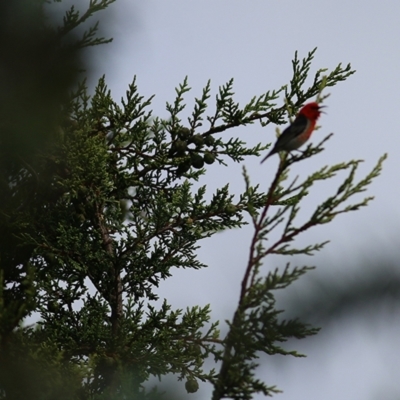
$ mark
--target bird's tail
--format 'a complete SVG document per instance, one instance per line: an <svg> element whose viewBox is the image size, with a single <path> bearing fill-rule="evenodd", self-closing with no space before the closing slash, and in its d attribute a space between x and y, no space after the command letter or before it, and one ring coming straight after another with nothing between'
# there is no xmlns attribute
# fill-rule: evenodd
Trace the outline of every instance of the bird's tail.
<svg viewBox="0 0 400 400"><path fill-rule="evenodd" d="M260 163L262 164L265 160L271 156L276 153L276 149L275 148L273 149L264 157Z"/></svg>

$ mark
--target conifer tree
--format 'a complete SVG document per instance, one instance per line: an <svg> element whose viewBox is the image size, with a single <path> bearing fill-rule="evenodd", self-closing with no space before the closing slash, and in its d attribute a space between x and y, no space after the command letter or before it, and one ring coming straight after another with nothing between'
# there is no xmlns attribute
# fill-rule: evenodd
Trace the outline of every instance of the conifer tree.
<svg viewBox="0 0 400 400"><path fill-rule="evenodd" d="M332 71L318 69L309 87L305 82L310 78L315 49L302 59L295 53L292 80L283 87L255 96L243 108L234 100L233 78L220 87L213 101L210 81L198 97L187 121L182 117L188 97L192 95L187 77L176 89L176 97L167 105L168 119L152 115L151 101L140 94L134 78L121 102L114 100L103 76L97 84L94 95L90 97L84 81L74 87L67 97L57 98L61 106L51 135L29 153L15 151L7 158L7 147L3 147L1 210L2 243L0 248L1 282L0 304L1 336L0 399L119 399L152 397L156 393L145 389L148 378L173 374L183 382L188 393L197 392L201 380L213 385L213 398L251 399L257 393L272 395L278 391L275 386L256 377L259 354L301 356L294 350L287 350L281 344L290 338L303 338L317 333L318 329L296 320L283 320L275 303L275 290L284 289L312 268L308 266L290 266L285 256L296 254L312 254L322 249L325 243L318 243L302 248L291 246L296 237L318 225L329 223L337 216L366 206L372 197L352 199L364 191L381 170L383 156L367 176L355 178L360 160L323 167L297 181L288 181L290 167L324 151L330 136L298 153L280 155L279 166L267 192L262 193L243 167L245 190L240 196L234 196L226 185L218 189L209 202L205 176L208 165L217 163L222 171L227 160L242 163L248 158L262 155L271 143L248 147L245 142L229 135L231 128L260 122L262 127L286 124L306 101L317 98L323 103L325 91L355 73L350 66L339 65ZM227 229L240 228L247 223L254 225L253 237L249 239L250 253L244 274L237 308L225 336L220 335L217 322L210 319L211 305L174 311L166 299L158 308L156 289L162 280L173 279L174 268L204 268L195 251L201 241ZM316 208L307 221L299 223L296 216L316 183L339 175L344 179L335 192ZM105 8L113 1L91 0L85 14L70 9L57 33L62 36L72 31L96 12ZM71 46L76 49L107 42L102 38L96 38L96 24ZM260 267L270 254L281 254L283 267L266 273ZM37 312L40 320L33 326L24 326L24 317ZM266 241L274 230L281 230L277 241ZM216 361L215 368L207 370L204 365L210 357Z"/></svg>

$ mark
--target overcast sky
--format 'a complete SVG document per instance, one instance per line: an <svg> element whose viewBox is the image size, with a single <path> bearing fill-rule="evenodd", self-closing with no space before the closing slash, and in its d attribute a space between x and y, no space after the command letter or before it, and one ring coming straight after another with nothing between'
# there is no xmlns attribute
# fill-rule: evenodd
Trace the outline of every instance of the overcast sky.
<svg viewBox="0 0 400 400"><path fill-rule="evenodd" d="M166 117L165 102L174 100L174 88L188 75L192 90L187 97L189 104L199 95L207 80L211 79L213 91L233 77L237 102L244 104L253 96L279 88L291 79L291 61L296 50L302 59L314 48L319 47L311 71L326 67L331 70L340 62L345 65L350 62L357 73L344 82L329 90L328 109L320 120L321 128L311 138L316 142L330 132L335 132L323 154L306 161L293 172L303 177L323 165L356 159L366 160L359 172L360 178L369 171L384 152L390 153L382 174L370 187L368 195L377 196L369 207L337 219L332 223L309 232L298 242L306 244L328 240L332 242L317 256L304 262L318 265L317 273L324 273L324 268L333 268L335 276L357 277L360 271L350 259L364 260L374 255L389 254L399 257L398 234L400 224L399 189L400 134L399 130L400 82L400 2L393 0L281 1L265 0L243 1L239 0L167 1L119 0L111 7L112 17L105 28L105 33L115 38L112 44L94 49L96 80L103 72L115 98L122 97L135 74L140 93L146 96L157 94L153 103L154 115ZM400 368L400 326L397 313L390 324L383 313L372 321L367 318L345 318L321 333L317 339L298 342L297 348L309 355L306 359L286 360L260 370L269 385L277 384L284 393L275 397L283 400L344 399L359 400L400 398L398 375ZM221 234L203 245L199 252L200 259L210 267L201 271L179 271L160 288L160 295L168 298L176 308L211 303L214 319L230 319L237 302L239 285L247 258L252 229L244 229ZM205 180L210 191L228 182L234 193L240 193L244 186L240 166L231 162L226 170L212 165ZM272 157L261 167L257 158L246 159L244 163L249 170L253 183L259 183L266 191L278 164L278 157ZM238 135L250 144L273 142L275 133L274 126L262 127L255 125L236 129L223 135ZM310 204L301 210L306 217L318 201L331 194L337 186L322 183L310 199ZM210 389L205 383L192 399L208 399ZM287 260L275 260L265 268L284 265Z"/></svg>

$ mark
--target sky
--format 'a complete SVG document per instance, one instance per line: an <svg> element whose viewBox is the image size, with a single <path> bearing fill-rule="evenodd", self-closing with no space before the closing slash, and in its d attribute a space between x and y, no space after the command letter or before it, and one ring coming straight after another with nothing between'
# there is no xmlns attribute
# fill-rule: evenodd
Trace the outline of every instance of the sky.
<svg viewBox="0 0 400 400"><path fill-rule="evenodd" d="M214 96L220 86L233 77L237 102L244 104L255 95L279 88L291 78L291 62L296 50L302 59L314 48L318 48L311 70L313 74L320 68L334 69L338 63L350 63L357 72L346 81L326 91L330 96L324 103L329 107L320 120L321 127L313 136L312 141L317 142L329 133L334 133L323 154L306 161L292 173L303 177L324 165L357 159L364 159L357 176L362 177L371 170L381 155L388 152L382 175L369 187L367 195L375 196L375 200L365 209L337 218L331 223L307 233L298 243L307 244L327 240L331 243L312 259L295 259L296 262L318 265L316 274L329 274L354 280L363 273L353 260L367 260L371 257L388 254L398 259L398 233L400 222L398 171L400 155L400 139L398 117L400 102L400 53L398 49L400 34L400 2L392 0L363 0L324 2L313 0L260 1L216 0L190 1L119 0L109 8L107 24L103 28L105 34L114 37L113 43L92 49L94 70L91 86L103 73L115 99L124 95L135 74L140 93L146 97L156 94L153 104L154 115L166 118L165 101L173 101L176 87L187 75L192 89L187 98L190 105L210 78ZM268 364L267 359L260 370L269 385L275 384L284 392L275 397L282 400L321 399L400 399L398 372L400 368L400 323L386 309L372 318L358 315L348 316L338 320L314 339L296 342L296 349L307 354L307 358L285 360ZM159 288L159 296L168 298L174 307L211 304L214 318L223 320L231 317L237 303L239 285L247 259L252 230L247 228L223 233L204 243L199 251L199 259L210 267L200 271L179 270ZM231 162L225 171L213 165L204 179L210 192L228 182L233 193L239 194L244 188L240 165ZM249 171L252 181L267 190L278 164L278 157L271 157L261 167L257 158L246 159L243 163ZM273 142L276 130L270 125L264 128L257 124L225 133L239 136L249 144ZM338 187L330 183L320 185L302 211L306 217L318 202ZM209 398L210 387L202 383L199 392L190 397L196 400ZM266 269L285 264L286 260L266 262Z"/></svg>

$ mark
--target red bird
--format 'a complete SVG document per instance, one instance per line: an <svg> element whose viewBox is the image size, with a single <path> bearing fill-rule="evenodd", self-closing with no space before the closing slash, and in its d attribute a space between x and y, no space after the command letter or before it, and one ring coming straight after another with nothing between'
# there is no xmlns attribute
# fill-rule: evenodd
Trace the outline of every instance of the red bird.
<svg viewBox="0 0 400 400"><path fill-rule="evenodd" d="M321 113L322 106L315 102L312 102L305 105L299 112L292 124L286 128L278 138L273 148L261 162L262 163L270 156L281 151L289 152L298 148L304 144L310 137L315 127L317 121Z"/></svg>

